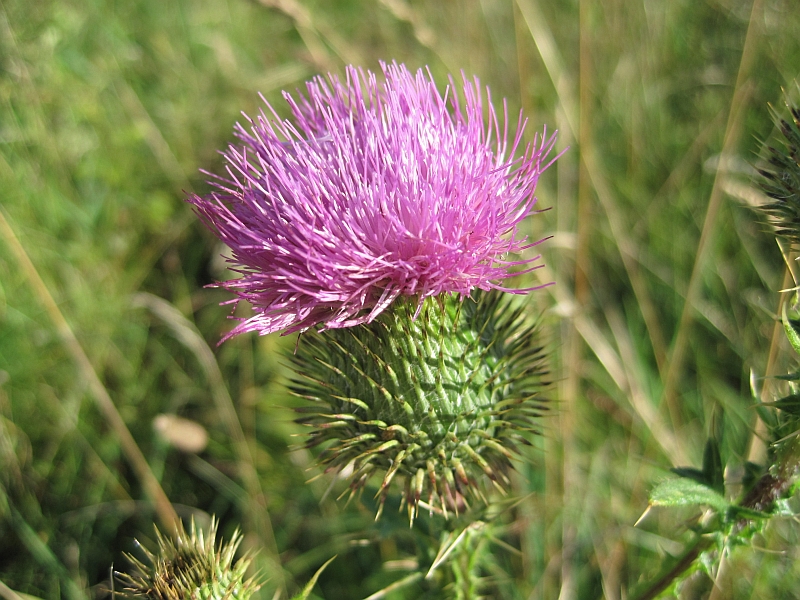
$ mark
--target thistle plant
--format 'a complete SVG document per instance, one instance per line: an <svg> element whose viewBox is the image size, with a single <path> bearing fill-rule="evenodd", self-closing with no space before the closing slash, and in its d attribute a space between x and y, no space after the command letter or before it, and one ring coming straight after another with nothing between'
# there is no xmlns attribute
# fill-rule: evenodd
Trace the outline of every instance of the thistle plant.
<svg viewBox="0 0 800 600"><path fill-rule="evenodd" d="M227 175L210 175L215 192L189 199L210 229L232 250L232 269L242 276L221 284L255 309L225 337L257 330L259 334L301 332L292 361L296 371L290 391L308 401L298 421L310 429L305 446L318 449L322 468L349 480L351 498L372 481L377 485L378 517L390 492L398 486L412 525L421 508L445 517L468 511L474 502L484 506L495 488L504 494L510 487L508 472L546 407L542 392L548 379L537 321L518 297L536 288L513 289L503 284L508 278L540 268L539 255L510 258L537 245L520 232L522 222L535 210L535 190L556 139L545 132L523 145L525 122L521 115L511 137L506 106L501 119L477 80L451 81L442 94L428 71L381 63L382 76L350 66L343 81L333 74L308 81L305 95L284 94L292 119L281 120L272 105L234 130L239 142L226 150ZM465 570L477 577L478 567Z"/></svg>
<svg viewBox="0 0 800 600"><path fill-rule="evenodd" d="M320 463L350 478L353 493L379 475L379 515L393 479L401 480L412 523L421 504L444 515L464 509L473 497L485 501L482 479L503 490L510 484L506 472L545 406L540 393L547 375L537 328L522 305L502 296L531 290L502 287L506 278L538 268L538 256L508 260L507 255L528 250L540 242L528 242L518 229L535 205L534 190L556 139L544 133L521 150L525 121L521 118L509 142L507 110L501 125L487 89L486 102L478 81L463 80L459 97L454 80L442 95L429 72L382 63L383 83L373 73L349 67L344 81L333 75L308 82L306 96L285 95L293 120L280 120L272 106L235 132L241 143L226 150L227 177L211 177L216 192L189 198L210 228L232 249L234 268L243 276L222 284L256 309L229 334L304 331L292 360L298 372L291 390L314 403L299 421L312 428L306 446L321 446Z"/></svg>
<svg viewBox="0 0 800 600"><path fill-rule="evenodd" d="M800 371L767 375L787 383L788 393L782 397L761 402L760 393L754 387L753 394L759 416L766 426L768 447L766 465L743 464L746 475L742 494L737 498L727 499L723 464L717 439L713 436L707 441L702 469L686 467L674 469L679 478L662 482L650 493L651 506L697 506L705 509L692 527L696 534L695 540L677 560L666 566L661 574L643 584L633 597L639 600L647 600L658 597L667 590L674 590L693 573L706 572L712 580L717 578L721 562L734 548L749 544L755 534L762 532L769 520L777 516L797 519L796 510L788 502L800 484ZM782 145L766 147L767 166L760 169L760 187L771 200L759 209L777 236L793 247L800 242L800 109L787 103L789 118L783 118L774 112L777 127L783 136ZM796 369L800 362L800 302L796 286L783 301L780 317L786 337L794 353L791 359Z"/></svg>

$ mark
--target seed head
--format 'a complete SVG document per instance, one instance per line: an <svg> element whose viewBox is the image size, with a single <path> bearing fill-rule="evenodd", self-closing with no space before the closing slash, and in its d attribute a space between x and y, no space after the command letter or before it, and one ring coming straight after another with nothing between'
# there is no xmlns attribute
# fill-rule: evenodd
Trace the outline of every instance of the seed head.
<svg viewBox="0 0 800 600"><path fill-rule="evenodd" d="M403 64L382 64L383 81L371 72L350 66L343 81L333 74L308 81L305 95L283 93L293 118L282 121L272 106L234 130L239 142L223 153L227 163L227 175L210 179L216 192L188 198L209 227L232 249L232 263L242 277L222 284L254 307L256 315L244 320L229 334L303 331L315 326L332 330L371 322L399 297L414 297L418 311L425 299L453 292L467 298L474 290L496 289L521 266L534 270L538 256L508 262L506 255L535 247L517 230L522 220L533 211L535 187L556 139L545 132L522 150L525 121L521 117L509 141L506 107L501 127L487 88L485 98L477 78L457 86L453 80L442 95L428 70L411 73Z"/></svg>

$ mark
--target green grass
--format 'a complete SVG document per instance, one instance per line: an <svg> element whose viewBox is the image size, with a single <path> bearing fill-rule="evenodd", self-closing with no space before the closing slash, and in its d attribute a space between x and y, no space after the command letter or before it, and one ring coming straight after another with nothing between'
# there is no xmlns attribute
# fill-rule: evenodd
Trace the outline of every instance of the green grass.
<svg viewBox="0 0 800 600"><path fill-rule="evenodd" d="M413 531L391 509L374 525L369 494L359 503L336 502L325 478L305 483L315 472L310 453L290 450L297 443L282 351L292 351L294 338L243 336L215 346L230 324L223 291L203 286L225 276L215 241L184 202L185 192L208 190L198 169L217 170L239 113L259 107L258 91L280 106L280 89L292 90L314 74L355 62L374 69L381 58L428 66L441 82L448 72L474 74L529 119L529 136L547 124L570 149L541 180L540 203L553 209L531 221L531 236L554 234L545 255L552 287L531 296L532 312L547 311L558 378L558 410L548 420L535 466L521 465L515 494L525 499L513 510L504 539L522 550L521 556L492 546L504 575L503 598L622 598L683 546L690 514L655 508L636 528L651 489L675 466L700 466L706 437L719 436L733 492L737 465L748 458L756 420L749 388L750 373L779 372L781 361L767 365L784 264L773 240L733 191L753 191L748 168L773 130L766 103L781 104L781 86L792 92L800 60L800 14L792 0L750 3L734 1L606 2L342 0L48 1L1 0L0 5L0 203L8 228L0 236L0 581L12 589L44 598L102 596L136 539L151 545L156 513L90 383L94 370L180 517L218 515L226 537L239 525L265 579L262 598L296 593L326 559L338 554L314 590L322 598L362 598L409 574L403 564L429 534L422 518ZM732 553L720 582L733 598L787 597L797 588L799 527L789 520L774 520L752 546ZM153 430L153 418L171 412L201 423L211 436L199 457L167 446ZM423 581L392 597L438 597ZM175 309L158 311L153 295Z"/></svg>

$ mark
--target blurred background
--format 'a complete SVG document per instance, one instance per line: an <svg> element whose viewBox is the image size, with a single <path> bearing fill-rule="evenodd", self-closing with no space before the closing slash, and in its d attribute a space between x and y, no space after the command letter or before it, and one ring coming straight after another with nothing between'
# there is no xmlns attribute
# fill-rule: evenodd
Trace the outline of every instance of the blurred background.
<svg viewBox="0 0 800 600"><path fill-rule="evenodd" d="M496 547L499 587L507 598L623 598L684 546L692 513L652 510L641 522L650 489L677 466L700 466L707 438L718 439L730 493L736 495L745 460L763 461L750 385L781 369L775 324L779 288L792 287L775 241L748 206L762 201L752 181L763 142L774 134L769 104L783 111L783 90L796 99L800 53L800 13L795 0L625 0L546 2L539 0L127 0L0 0L0 580L8 588L43 598L109 597L112 569L126 568L125 552L137 553L134 538L151 548L158 517L113 415L113 405L179 516L204 522L216 514L225 537L241 526L265 584L261 598L285 598L298 591L324 561L338 554L313 591L320 598L363 598L420 568L414 556L426 531L389 511L375 524L371 494L346 506L326 476L307 483L316 473L311 454L302 449L285 385L295 337L245 335L216 346L231 324L227 292L205 286L228 276L222 249L184 202L187 193L210 190L199 168L218 173L240 111L255 114L263 96L286 116L280 90L293 91L314 75L356 64L375 70L380 59L428 67L443 87L448 73L474 75L491 88L495 103L506 97L513 124L520 109L528 119L527 140L544 127L559 130L559 149L570 148L539 182L539 207L551 209L529 220L532 238L551 235L539 279L557 284L530 296L531 313L544 315L554 377L554 412L515 481L516 504L504 538L513 549ZM795 597L799 573L797 522L777 519L750 546L731 553L727 575L734 598ZM422 583L388 598L438 597ZM681 597L706 597L710 587L701 585Z"/></svg>

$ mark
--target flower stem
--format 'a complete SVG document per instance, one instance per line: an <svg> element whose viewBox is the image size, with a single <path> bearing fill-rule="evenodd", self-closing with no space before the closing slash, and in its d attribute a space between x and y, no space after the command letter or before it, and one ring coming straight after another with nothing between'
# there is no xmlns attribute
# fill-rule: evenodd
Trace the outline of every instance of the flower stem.
<svg viewBox="0 0 800 600"><path fill-rule="evenodd" d="M649 583L647 588L640 593L632 596L633 600L651 600L655 598L666 589L679 577L694 564L695 560L707 549L712 545L713 541L710 537L699 536L693 545L669 568L663 572L653 581Z"/></svg>
<svg viewBox="0 0 800 600"><path fill-rule="evenodd" d="M777 500L786 496L795 484L800 473L800 435L796 435L781 445L776 455L776 460L770 471L762 476L739 504L740 507L768 513ZM667 588L693 565L695 560L706 550L711 547L714 539L710 536L700 535L692 546L671 566L664 571L641 592L632 596L633 600L652 600ZM734 531L739 531L748 523L745 518L735 524Z"/></svg>

